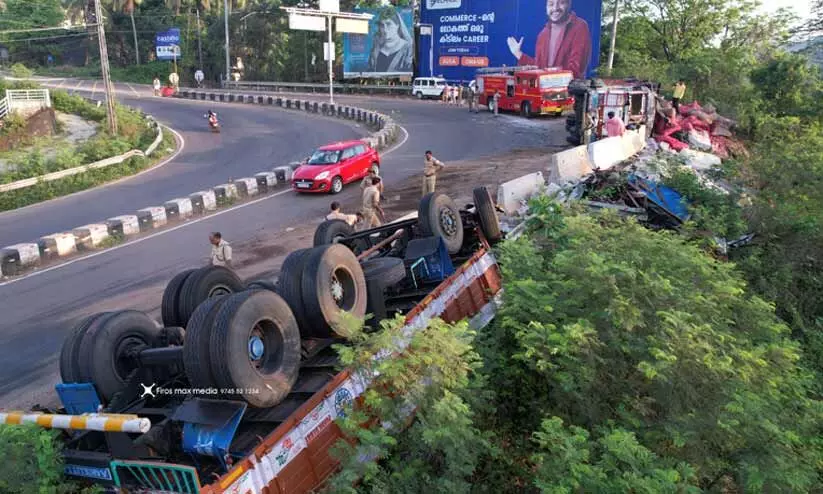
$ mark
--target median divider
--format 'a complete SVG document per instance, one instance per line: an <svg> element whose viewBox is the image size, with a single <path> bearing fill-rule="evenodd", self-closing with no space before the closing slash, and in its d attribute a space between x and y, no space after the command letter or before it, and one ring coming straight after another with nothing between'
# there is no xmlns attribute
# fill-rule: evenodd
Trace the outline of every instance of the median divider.
<svg viewBox="0 0 823 494"><path fill-rule="evenodd" d="M105 221L78 226L67 231L44 235L35 242L15 244L0 249L0 278L16 277L69 258L112 247L121 242L136 238L170 225L182 223L193 218L205 216L219 209L256 197L274 193L289 186L297 162L267 170L204 190L197 191L183 197L169 199L161 205L148 207L128 213L110 217ZM296 98L239 95L224 93L182 91L177 97L215 101L240 101L251 104L268 105L320 114L333 118L354 120L371 129L370 135L362 140L378 150L389 148L399 135L400 129L390 117L373 111L354 107L335 105ZM65 176L108 165L110 160L140 155L147 156L153 153L162 140L162 129L158 126L158 138L144 151L134 150L124 155L74 169L56 172ZM35 183L44 177L31 178ZM7 187L14 184L3 184Z"/></svg>

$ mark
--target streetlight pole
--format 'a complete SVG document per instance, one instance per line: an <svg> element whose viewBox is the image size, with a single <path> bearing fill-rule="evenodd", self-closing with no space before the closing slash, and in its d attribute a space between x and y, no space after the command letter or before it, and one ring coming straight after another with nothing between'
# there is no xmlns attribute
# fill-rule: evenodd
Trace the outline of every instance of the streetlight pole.
<svg viewBox="0 0 823 494"><path fill-rule="evenodd" d="M225 38L225 47L226 69L226 86L230 81L230 73L231 65L230 60L229 37L229 0L224 0L224 16Z"/></svg>
<svg viewBox="0 0 823 494"><path fill-rule="evenodd" d="M619 4L620 0L614 0L615 3L614 8L613 17L613 21L610 44L609 54L608 55L607 70L609 77L612 73L615 50L617 32L617 28L619 13Z"/></svg>
<svg viewBox="0 0 823 494"><path fill-rule="evenodd" d="M327 50L328 66L329 88L330 104L334 105L333 84L333 65L334 51L332 38L333 22L333 15L327 16L328 20L328 46Z"/></svg>

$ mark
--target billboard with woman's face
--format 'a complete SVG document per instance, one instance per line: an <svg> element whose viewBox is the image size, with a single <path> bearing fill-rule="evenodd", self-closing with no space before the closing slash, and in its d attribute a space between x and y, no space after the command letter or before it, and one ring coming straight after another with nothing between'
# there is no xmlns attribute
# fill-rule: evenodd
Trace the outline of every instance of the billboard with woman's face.
<svg viewBox="0 0 823 494"><path fill-rule="evenodd" d="M421 34L418 45L419 76L441 75L450 80L472 80L478 68L526 65L535 65L541 68L556 67L571 71L577 79L591 75L598 62L602 0L421 0ZM431 35L423 35L423 26L431 26Z"/></svg>
<svg viewBox="0 0 823 494"><path fill-rule="evenodd" d="M411 8L397 8L392 5L375 9L355 9L359 13L368 13L374 16L369 25L369 35L344 34L344 58L343 63L344 77L390 77L411 76L413 69L414 49L413 32L413 16Z"/></svg>

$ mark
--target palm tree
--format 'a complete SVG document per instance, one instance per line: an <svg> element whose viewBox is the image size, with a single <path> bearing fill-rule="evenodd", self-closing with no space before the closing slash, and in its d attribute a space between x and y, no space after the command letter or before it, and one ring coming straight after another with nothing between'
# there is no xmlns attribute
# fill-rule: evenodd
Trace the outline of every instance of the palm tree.
<svg viewBox="0 0 823 494"><path fill-rule="evenodd" d="M125 0L125 4L123 6L123 10L129 14L133 31L134 47L135 50L136 64L140 66L139 48L136 28L134 18L134 14L135 6L140 4L143 0Z"/></svg>

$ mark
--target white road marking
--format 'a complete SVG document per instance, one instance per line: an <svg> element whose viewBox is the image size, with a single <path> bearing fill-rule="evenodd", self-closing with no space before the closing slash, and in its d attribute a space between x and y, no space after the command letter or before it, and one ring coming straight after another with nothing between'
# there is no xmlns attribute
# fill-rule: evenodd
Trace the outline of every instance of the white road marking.
<svg viewBox="0 0 823 494"><path fill-rule="evenodd" d="M57 88L61 88L67 81L67 79L63 79L60 83L61 84L57 85Z"/></svg>
<svg viewBox="0 0 823 494"><path fill-rule="evenodd" d="M73 89L73 91L77 91L80 88L84 81L82 80L81 79Z"/></svg>
<svg viewBox="0 0 823 494"><path fill-rule="evenodd" d="M92 97L93 97L96 91L97 86L97 82L96 79L93 83L93 86L91 91Z"/></svg>
<svg viewBox="0 0 823 494"><path fill-rule="evenodd" d="M126 83L126 84L135 95L136 97L140 98L140 94L136 91L132 85L128 83Z"/></svg>
<svg viewBox="0 0 823 494"><path fill-rule="evenodd" d="M293 192L290 186L288 189L220 211L202 217L137 239L100 251L59 264L39 271L35 271L24 276L0 283L0 287L2 287L16 283L32 277L37 276L83 261L107 254L175 231L193 225L203 222L230 212L242 209L262 202L284 194ZM401 126L397 126L404 132L404 138L398 143L382 154L384 156L391 154L405 144L409 136L408 132Z"/></svg>

